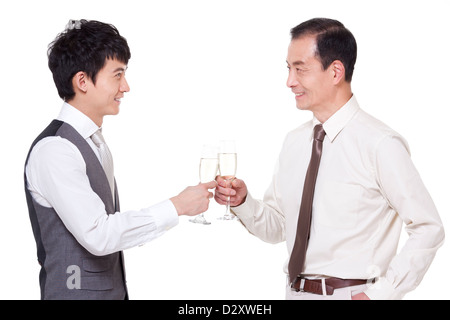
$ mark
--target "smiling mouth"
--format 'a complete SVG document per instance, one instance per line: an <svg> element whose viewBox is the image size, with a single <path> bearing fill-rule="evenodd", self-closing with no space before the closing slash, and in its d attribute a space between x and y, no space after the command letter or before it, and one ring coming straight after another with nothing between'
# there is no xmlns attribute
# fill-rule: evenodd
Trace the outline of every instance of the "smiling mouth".
<svg viewBox="0 0 450 320"><path fill-rule="evenodd" d="M295 93L296 98L297 97L300 97L304 95L306 93L303 92L301 93Z"/></svg>

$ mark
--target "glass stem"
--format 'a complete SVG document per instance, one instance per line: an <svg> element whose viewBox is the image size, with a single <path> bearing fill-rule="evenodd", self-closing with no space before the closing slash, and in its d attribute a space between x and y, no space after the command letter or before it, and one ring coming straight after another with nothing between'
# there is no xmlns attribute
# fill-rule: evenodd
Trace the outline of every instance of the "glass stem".
<svg viewBox="0 0 450 320"><path fill-rule="evenodd" d="M228 196L227 198L226 209L226 214L227 216L231 216L232 215L230 209L230 198L232 197ZM228 184L229 182L229 187L231 187L232 182L234 178L230 179L227 179L227 186L228 188Z"/></svg>

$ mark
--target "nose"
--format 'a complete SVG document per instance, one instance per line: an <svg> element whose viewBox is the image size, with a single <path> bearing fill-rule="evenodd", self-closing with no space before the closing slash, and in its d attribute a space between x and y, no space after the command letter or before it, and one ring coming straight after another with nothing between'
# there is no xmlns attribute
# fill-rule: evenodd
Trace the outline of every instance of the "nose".
<svg viewBox="0 0 450 320"><path fill-rule="evenodd" d="M129 92L130 90L130 88L126 79L124 75L124 77L122 79L120 87L120 91L123 92Z"/></svg>
<svg viewBox="0 0 450 320"><path fill-rule="evenodd" d="M290 68L286 85L290 88L296 87L299 83L295 74L295 70L291 69Z"/></svg>

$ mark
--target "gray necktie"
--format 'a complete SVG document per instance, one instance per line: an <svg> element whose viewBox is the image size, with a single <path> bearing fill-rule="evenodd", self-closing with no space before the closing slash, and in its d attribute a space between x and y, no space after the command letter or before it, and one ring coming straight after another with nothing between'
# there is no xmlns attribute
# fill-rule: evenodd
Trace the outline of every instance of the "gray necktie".
<svg viewBox="0 0 450 320"><path fill-rule="evenodd" d="M112 195L114 200L114 168L112 156L110 151L105 141L100 129L94 133L91 137L92 140L97 147L99 151L100 156L102 165L108 180Z"/></svg>
<svg viewBox="0 0 450 320"><path fill-rule="evenodd" d="M323 141L325 136L325 132L322 125L321 124L314 126L314 138L311 157L305 179L303 192L299 215L295 241L288 266L289 275L291 283L293 283L303 270L305 262L306 251L309 238L312 210L312 206L314 195L315 185L321 157Z"/></svg>

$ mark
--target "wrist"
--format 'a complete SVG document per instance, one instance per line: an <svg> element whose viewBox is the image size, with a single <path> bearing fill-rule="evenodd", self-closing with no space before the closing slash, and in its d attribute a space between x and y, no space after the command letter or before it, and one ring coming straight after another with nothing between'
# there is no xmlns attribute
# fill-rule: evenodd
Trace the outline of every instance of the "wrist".
<svg viewBox="0 0 450 320"><path fill-rule="evenodd" d="M169 199L173 204L176 210L178 216L180 216L184 214L184 212L182 212L182 207L179 201L179 200L178 196L175 196Z"/></svg>
<svg viewBox="0 0 450 320"><path fill-rule="evenodd" d="M247 198L247 194L246 194L239 203L231 205L231 207L236 208L234 207L238 207L245 203L245 202Z"/></svg>

